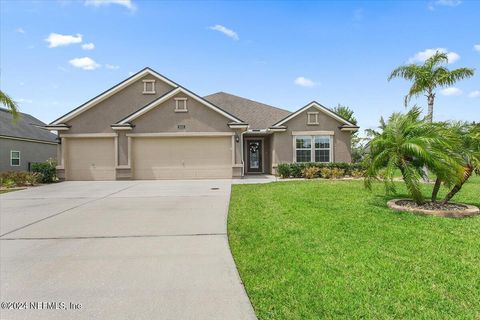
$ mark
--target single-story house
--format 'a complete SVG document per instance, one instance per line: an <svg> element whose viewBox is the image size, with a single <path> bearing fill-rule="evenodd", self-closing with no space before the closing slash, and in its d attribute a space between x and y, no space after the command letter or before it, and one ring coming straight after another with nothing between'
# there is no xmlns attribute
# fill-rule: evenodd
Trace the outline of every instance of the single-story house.
<svg viewBox="0 0 480 320"><path fill-rule="evenodd" d="M285 110L222 92L202 97L149 68L145 68L49 124L48 129L57 131L60 139L58 175L67 180L171 179L231 178L250 174L275 173L278 163L297 162L351 162L351 134L359 128L320 104L314 101L294 112Z"/></svg>
<svg viewBox="0 0 480 320"><path fill-rule="evenodd" d="M18 119L14 120L12 114L6 109L0 108L0 172L7 171L29 171L31 163L38 162L43 162L47 160L56 158L57 152L57 136L49 131L44 129L45 123L34 117L25 113L20 113Z"/></svg>

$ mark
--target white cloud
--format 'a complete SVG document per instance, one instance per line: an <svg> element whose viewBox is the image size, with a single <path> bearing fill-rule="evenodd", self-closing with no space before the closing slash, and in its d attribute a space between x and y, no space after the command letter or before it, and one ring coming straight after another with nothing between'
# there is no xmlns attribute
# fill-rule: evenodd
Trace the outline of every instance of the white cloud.
<svg viewBox="0 0 480 320"><path fill-rule="evenodd" d="M436 2L435 0L433 4L439 6L445 6L454 7L459 5L463 2L460 0L437 0Z"/></svg>
<svg viewBox="0 0 480 320"><path fill-rule="evenodd" d="M317 83L309 79L302 76L298 77L294 80L294 82L295 84L303 87L313 87L317 85Z"/></svg>
<svg viewBox="0 0 480 320"><path fill-rule="evenodd" d="M463 94L461 93L463 92L459 89L455 87L449 87L444 89L443 88L440 92L442 95L447 96L455 96Z"/></svg>
<svg viewBox="0 0 480 320"><path fill-rule="evenodd" d="M455 7L461 4L463 2L460 0L435 0L437 1L433 1L428 4L428 9L434 11L436 6L438 6Z"/></svg>
<svg viewBox="0 0 480 320"><path fill-rule="evenodd" d="M116 70L120 68L118 65L116 65L106 64L105 66L107 69Z"/></svg>
<svg viewBox="0 0 480 320"><path fill-rule="evenodd" d="M17 33L25 34L27 32L22 28L20 27L15 30Z"/></svg>
<svg viewBox="0 0 480 320"><path fill-rule="evenodd" d="M136 7L131 0L85 0L85 5L88 6L98 7L103 6L107 6L111 4L123 6L127 8L131 11L135 11Z"/></svg>
<svg viewBox="0 0 480 320"><path fill-rule="evenodd" d="M69 63L73 66L77 68L80 68L84 70L93 70L99 68L101 65L97 63L92 59L88 57L85 57L81 58L75 58L69 61Z"/></svg>
<svg viewBox="0 0 480 320"><path fill-rule="evenodd" d="M16 102L20 104L29 103L27 104L33 103L33 100L29 99L19 98L21 99L17 99Z"/></svg>
<svg viewBox="0 0 480 320"><path fill-rule="evenodd" d="M475 46L474 44L474 50L478 51L479 53L480 51L480 44L476 44Z"/></svg>
<svg viewBox="0 0 480 320"><path fill-rule="evenodd" d="M210 30L212 30L220 32L229 37L235 40L239 40L239 38L238 34L234 31L225 27L225 26L220 25L217 25L209 27Z"/></svg>
<svg viewBox="0 0 480 320"><path fill-rule="evenodd" d="M87 50L93 50L95 47L96 46L92 43L86 43L82 45L82 49Z"/></svg>
<svg viewBox="0 0 480 320"><path fill-rule="evenodd" d="M407 61L410 63L419 62L423 62L432 56L436 53L436 51L442 52L447 54L448 62L450 64L455 62L459 60L460 59L460 55L458 53L454 52L449 52L447 49L443 48L429 48L431 49L426 49L417 53Z"/></svg>
<svg viewBox="0 0 480 320"><path fill-rule="evenodd" d="M471 92L467 95L469 96L467 97L474 98L480 97L480 90L476 90Z"/></svg>
<svg viewBox="0 0 480 320"><path fill-rule="evenodd" d="M82 36L81 34L73 35L65 35L54 33L52 33L44 40L49 43L49 48L51 48L73 44L82 42Z"/></svg>

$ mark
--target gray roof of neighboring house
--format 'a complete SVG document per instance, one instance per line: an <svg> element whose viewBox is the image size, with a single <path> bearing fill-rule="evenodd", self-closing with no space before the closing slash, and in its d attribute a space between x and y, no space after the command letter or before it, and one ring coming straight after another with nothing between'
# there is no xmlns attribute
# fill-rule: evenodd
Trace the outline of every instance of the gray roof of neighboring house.
<svg viewBox="0 0 480 320"><path fill-rule="evenodd" d="M24 113L20 113L18 118L15 122L10 112L4 108L0 108L0 136L6 136L38 140L52 142L57 142L56 140L57 136L54 134L46 130L39 127L40 126L45 126L46 124L34 117L28 114Z"/></svg>
<svg viewBox="0 0 480 320"><path fill-rule="evenodd" d="M289 111L251 100L223 92L219 92L203 97L203 98L224 110L230 113L244 121L250 125L250 129L265 129L292 113Z"/></svg>

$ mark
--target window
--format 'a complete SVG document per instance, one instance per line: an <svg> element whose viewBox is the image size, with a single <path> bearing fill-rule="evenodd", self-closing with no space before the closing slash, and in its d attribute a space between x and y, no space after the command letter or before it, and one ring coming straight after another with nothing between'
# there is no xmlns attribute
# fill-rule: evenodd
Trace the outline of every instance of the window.
<svg viewBox="0 0 480 320"><path fill-rule="evenodd" d="M187 107L187 98L175 98L175 112L188 112Z"/></svg>
<svg viewBox="0 0 480 320"><path fill-rule="evenodd" d="M295 136L295 162L331 162L331 136Z"/></svg>
<svg viewBox="0 0 480 320"><path fill-rule="evenodd" d="M316 162L330 162L330 136L315 136L314 149L315 155L314 153L315 161Z"/></svg>
<svg viewBox="0 0 480 320"><path fill-rule="evenodd" d="M307 115L307 124L310 125L317 125L319 124L319 120L318 119L319 113L317 112L308 112Z"/></svg>
<svg viewBox="0 0 480 320"><path fill-rule="evenodd" d="M13 166L20 166L20 151L15 151L11 150L10 155L10 165Z"/></svg>
<svg viewBox="0 0 480 320"><path fill-rule="evenodd" d="M144 84L143 90L143 94L155 94L155 80L151 79L153 80L143 80L143 86Z"/></svg>
<svg viewBox="0 0 480 320"><path fill-rule="evenodd" d="M296 145L296 162L311 162L311 156L312 140L310 136L297 136L295 141Z"/></svg>

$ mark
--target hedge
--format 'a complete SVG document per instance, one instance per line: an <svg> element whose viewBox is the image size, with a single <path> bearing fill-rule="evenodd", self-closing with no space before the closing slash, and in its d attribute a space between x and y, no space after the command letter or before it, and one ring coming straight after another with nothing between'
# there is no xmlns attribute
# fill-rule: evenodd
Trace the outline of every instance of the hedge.
<svg viewBox="0 0 480 320"><path fill-rule="evenodd" d="M277 166L277 173L280 177L285 178L305 178L305 169L313 167L318 168L316 177L322 177L322 169L327 168L332 170L337 169L343 170L345 176L353 176L357 177L365 172L365 166L361 163L346 163L342 162L326 163L322 163L308 162L306 163L282 163ZM324 172L327 170L323 170Z"/></svg>

